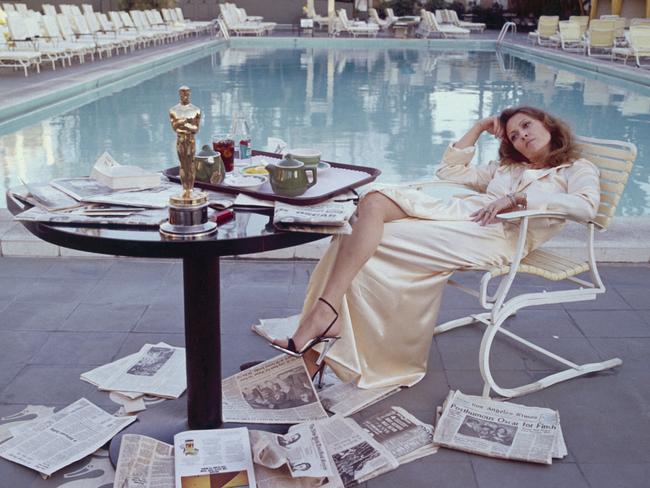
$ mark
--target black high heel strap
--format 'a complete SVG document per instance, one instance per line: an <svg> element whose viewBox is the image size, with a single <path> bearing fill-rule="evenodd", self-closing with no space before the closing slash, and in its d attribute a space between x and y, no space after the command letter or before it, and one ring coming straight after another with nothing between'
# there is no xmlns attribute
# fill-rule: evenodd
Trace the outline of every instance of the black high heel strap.
<svg viewBox="0 0 650 488"><path fill-rule="evenodd" d="M325 337L327 333L331 328L336 321L338 319L339 315L338 311L333 307L333 305L323 298L318 296L318 300L326 304L332 311L335 315L335 317L331 322L324 332L318 337L321 338Z"/></svg>

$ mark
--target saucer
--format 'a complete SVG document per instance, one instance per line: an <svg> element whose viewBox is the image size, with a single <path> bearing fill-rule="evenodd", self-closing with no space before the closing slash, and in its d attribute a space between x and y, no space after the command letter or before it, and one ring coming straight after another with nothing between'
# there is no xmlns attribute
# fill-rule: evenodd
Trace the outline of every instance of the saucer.
<svg viewBox="0 0 650 488"><path fill-rule="evenodd" d="M246 176L227 175L223 183L228 186L244 190L249 190L254 191L259 189L268 179L266 176L258 175L244 175Z"/></svg>
<svg viewBox="0 0 650 488"><path fill-rule="evenodd" d="M317 166L317 170L320 172L322 172L328 170L331 166L330 164L326 162L320 161Z"/></svg>

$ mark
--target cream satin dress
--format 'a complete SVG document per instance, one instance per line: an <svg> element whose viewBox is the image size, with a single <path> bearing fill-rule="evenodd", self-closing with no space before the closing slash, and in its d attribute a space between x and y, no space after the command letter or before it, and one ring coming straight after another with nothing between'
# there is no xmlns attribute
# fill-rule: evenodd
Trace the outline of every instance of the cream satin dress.
<svg viewBox="0 0 650 488"><path fill-rule="evenodd" d="M507 263L513 254L517 238L517 226L499 223L483 226L471 221L470 214L494 200L516 191L527 192L528 208L564 211L581 218L593 218L599 205L599 173L596 166L584 159L548 169L532 170L522 164L501 166L496 162L480 166L470 165L475 147L459 150L450 145L436 173L440 179L469 185L477 192L445 200L437 199L419 191L394 187L371 187L364 195L377 190L392 200L410 217L385 224L382 240L375 253L356 276L346 293L340 308L341 338L328 353L327 363L342 380L356 380L359 387L368 388L396 385L412 386L424 377L427 367L427 360L444 286L453 272L460 269L483 269ZM340 239L334 238L331 245L315 269L311 277L303 310L309 310L322 292L339 249ZM556 220L538 220L528 228L528 252L540 245L561 229L563 222Z"/></svg>

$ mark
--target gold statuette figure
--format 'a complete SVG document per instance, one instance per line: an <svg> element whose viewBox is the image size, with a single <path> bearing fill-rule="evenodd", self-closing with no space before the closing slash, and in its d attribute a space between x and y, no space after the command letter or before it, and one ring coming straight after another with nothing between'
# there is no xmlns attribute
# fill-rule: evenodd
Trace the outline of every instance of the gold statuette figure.
<svg viewBox="0 0 650 488"><path fill-rule="evenodd" d="M170 197L169 206L169 219L160 225L160 233L169 238L191 239L206 236L216 231L216 223L208 220L208 195L204 192L193 192L193 188L197 170L195 159L195 136L198 131L201 117L201 110L190 103L190 89L186 86L179 87L180 102L169 110L169 114L172 127L177 136L176 147L180 165L180 178L183 190L181 194Z"/></svg>
<svg viewBox="0 0 650 488"><path fill-rule="evenodd" d="M180 175L181 183L183 188L182 199L186 201L191 201L196 172L196 167L194 159L195 151L195 135L198 131L201 117L201 110L190 102L190 89L186 86L179 87L180 103L172 107L169 112L172 128L177 135L176 147L180 165Z"/></svg>

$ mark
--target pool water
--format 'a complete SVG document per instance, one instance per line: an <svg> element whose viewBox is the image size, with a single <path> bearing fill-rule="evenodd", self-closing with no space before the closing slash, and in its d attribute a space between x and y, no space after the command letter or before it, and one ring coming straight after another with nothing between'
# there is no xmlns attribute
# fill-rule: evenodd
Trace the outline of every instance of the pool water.
<svg viewBox="0 0 650 488"><path fill-rule="evenodd" d="M212 134L229 130L234 113L249 119L253 148L264 148L268 137L283 138L290 146L318 148L326 160L373 166L382 169L381 182L392 183L432 178L434 169L449 143L459 138L476 120L496 113L507 106L530 104L550 111L566 120L580 134L603 138L630 140L639 147L638 160L617 213L625 215L649 215L650 207L650 90L646 87L535 61L492 51L445 51L425 49L328 48L266 49L254 47L231 47L87 104L20 128L0 129L0 167L3 189L20 184L20 178L30 182L88 174L96 158L107 149L117 161L157 170L176 165L175 136L169 125L168 109L178 101L177 87L185 83L192 89L192 102L203 111L197 146L211 141ZM478 143L477 160L486 162L497 155L497 142L485 134Z"/></svg>

